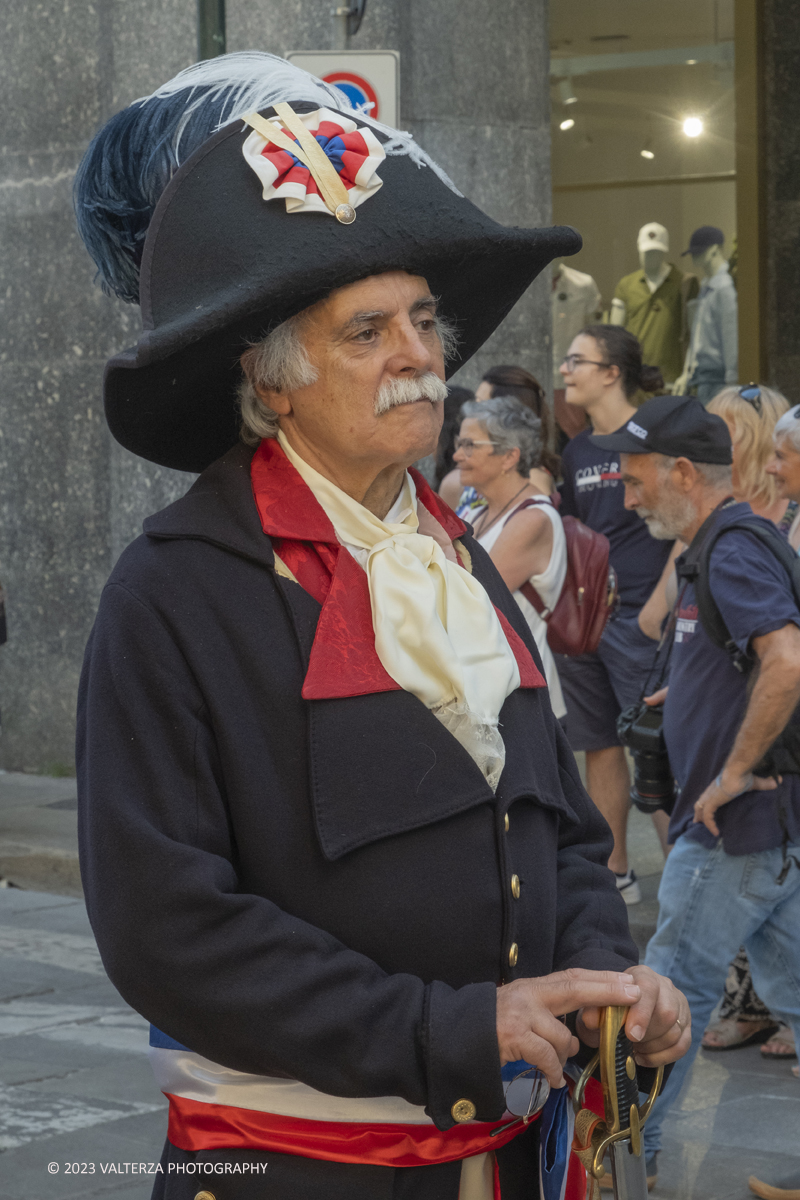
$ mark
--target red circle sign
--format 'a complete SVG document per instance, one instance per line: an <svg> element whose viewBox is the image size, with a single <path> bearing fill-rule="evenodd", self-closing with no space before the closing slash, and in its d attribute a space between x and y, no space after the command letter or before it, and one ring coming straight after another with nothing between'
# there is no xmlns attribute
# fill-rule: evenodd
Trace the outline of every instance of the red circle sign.
<svg viewBox="0 0 800 1200"><path fill-rule="evenodd" d="M378 97L372 85L362 76L351 72L334 70L321 77L323 82L340 88L348 98L354 107L365 106L365 115L378 119L380 118Z"/></svg>

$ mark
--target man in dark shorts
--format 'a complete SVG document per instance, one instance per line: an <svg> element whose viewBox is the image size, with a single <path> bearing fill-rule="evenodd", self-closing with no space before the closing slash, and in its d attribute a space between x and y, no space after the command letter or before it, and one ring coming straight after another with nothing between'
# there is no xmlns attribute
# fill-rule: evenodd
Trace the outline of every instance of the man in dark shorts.
<svg viewBox="0 0 800 1200"><path fill-rule="evenodd" d="M615 872L618 888L628 905L641 900L639 885L628 861L626 842L630 782L628 765L615 729L618 713L641 698L654 660L661 622L667 609L662 582L670 571L670 544L653 539L637 514L625 510L618 454L600 452L590 439L591 428L569 441L562 456L561 515L572 515L610 540L610 561L618 576L620 607L609 622L597 653L573 657L557 656L557 665L567 708L566 731L573 750L586 752L587 789L611 826L615 842L608 866ZM588 412L595 432L608 434L636 414L632 398L645 381L639 343L627 330L611 326L590 326L574 340L562 369L569 403ZM665 824L655 824L663 840Z"/></svg>

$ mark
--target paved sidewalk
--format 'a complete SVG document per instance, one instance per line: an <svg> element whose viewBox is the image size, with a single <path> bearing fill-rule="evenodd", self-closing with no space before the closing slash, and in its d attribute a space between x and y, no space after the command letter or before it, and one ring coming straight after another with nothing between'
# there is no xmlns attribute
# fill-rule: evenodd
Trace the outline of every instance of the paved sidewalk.
<svg viewBox="0 0 800 1200"><path fill-rule="evenodd" d="M78 860L76 779L70 778L60 779L34 775L0 772L0 877L19 887L78 897L82 896Z"/></svg>
<svg viewBox="0 0 800 1200"><path fill-rule="evenodd" d="M154 1083L147 1059L147 1023L125 1004L105 975L81 900L9 888L0 891L0 1200L55 1200L109 1196L116 1200L149 1200L153 1178L131 1173L131 1166L159 1161L166 1128L166 1102ZM85 1174L72 1174L68 1164L87 1165ZM50 1163L58 1164L58 1173L48 1173Z"/></svg>

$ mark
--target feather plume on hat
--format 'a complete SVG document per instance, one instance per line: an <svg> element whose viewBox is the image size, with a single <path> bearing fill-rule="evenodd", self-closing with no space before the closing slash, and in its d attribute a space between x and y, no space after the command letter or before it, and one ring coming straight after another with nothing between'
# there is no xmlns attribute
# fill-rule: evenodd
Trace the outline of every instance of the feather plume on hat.
<svg viewBox="0 0 800 1200"><path fill-rule="evenodd" d="M250 112L259 112L281 102L305 102L346 112L388 137L383 150L388 155L408 155L420 166L430 167L456 194L461 195L446 174L414 141L410 134L389 128L353 107L345 93L275 55L256 50L218 56L187 68L149 96L137 100L111 118L94 137L75 177L74 201L79 233L96 265L103 290L131 303L139 303L139 269L147 231L159 198L176 171L212 134Z"/></svg>

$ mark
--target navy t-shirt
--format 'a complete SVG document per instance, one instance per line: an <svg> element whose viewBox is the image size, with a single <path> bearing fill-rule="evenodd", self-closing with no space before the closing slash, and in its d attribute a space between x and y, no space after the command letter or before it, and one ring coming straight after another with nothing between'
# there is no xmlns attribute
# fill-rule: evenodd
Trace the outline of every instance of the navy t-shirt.
<svg viewBox="0 0 800 1200"><path fill-rule="evenodd" d="M610 543L610 562L617 574L620 599L620 614L626 616L636 615L649 598L661 575L672 548L672 542L658 540L652 537L643 519L624 508L624 486L621 480L619 456L597 449L589 440L591 430L581 432L566 445L562 456L561 515L574 515L590 528L606 536Z"/></svg>
<svg viewBox="0 0 800 1200"><path fill-rule="evenodd" d="M671 765L680 792L670 819L669 842L685 834L712 849L717 840L703 824L693 824L693 805L722 769L733 745L747 705L748 677L735 669L728 652L713 643L700 623L693 584L680 582L679 607L670 664L669 689L664 711L664 732ZM736 530L720 537L713 549L710 562L710 587L726 625L740 650L746 651L753 639L793 623L800 626L800 615L787 574L773 554L751 534ZM726 853L737 855L778 847L784 839L779 821L779 804L783 806L791 842L800 841L800 776L790 775L775 791L746 793L718 809L715 815ZM765 518L753 518L749 505L741 502L723 510L718 518L721 526L746 515L769 527Z"/></svg>

